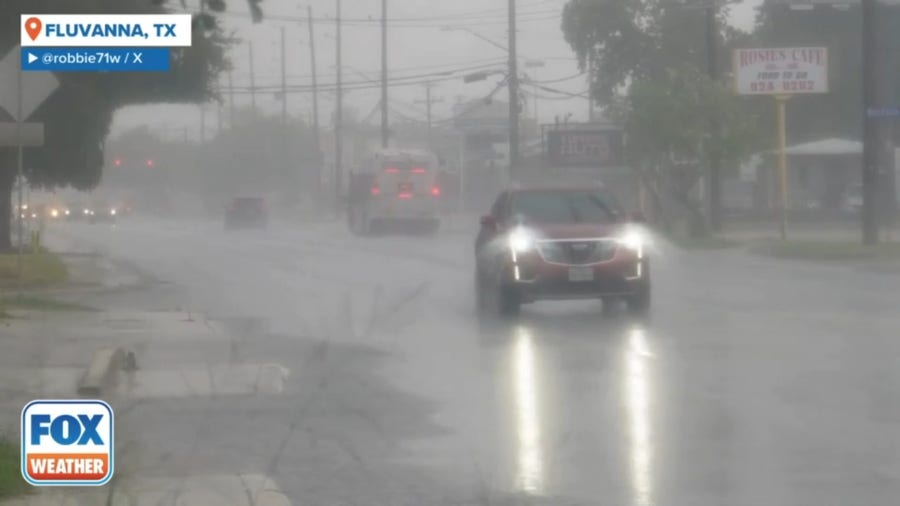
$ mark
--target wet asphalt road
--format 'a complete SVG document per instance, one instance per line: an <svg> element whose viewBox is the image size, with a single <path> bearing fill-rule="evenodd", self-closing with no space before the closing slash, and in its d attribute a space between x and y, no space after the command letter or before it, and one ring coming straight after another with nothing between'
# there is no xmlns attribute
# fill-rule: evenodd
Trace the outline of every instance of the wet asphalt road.
<svg viewBox="0 0 900 506"><path fill-rule="evenodd" d="M543 303L526 307L517 322L477 319L472 299L472 236L446 233L433 237L355 238L339 227L303 231L275 228L266 232L224 233L219 225L124 222L115 227L75 226L56 231L136 266L158 281L151 288L86 302L113 308L189 309L229 323L229 363L275 363L291 370L283 393L277 395L192 397L183 393L167 398L140 400L119 416L119 424L141 435L141 473L260 472L274 477L296 505L552 504L567 505L894 505L900 495L900 275L897 271L773 261L734 251L684 253L659 245L654 257L655 306L649 320L635 320L621 312L604 313L599 302Z"/></svg>

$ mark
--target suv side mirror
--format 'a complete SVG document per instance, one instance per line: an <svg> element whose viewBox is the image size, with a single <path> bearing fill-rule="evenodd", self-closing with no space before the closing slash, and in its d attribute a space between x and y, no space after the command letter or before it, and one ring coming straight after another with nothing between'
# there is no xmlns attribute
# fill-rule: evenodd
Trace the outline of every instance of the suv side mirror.
<svg viewBox="0 0 900 506"><path fill-rule="evenodd" d="M630 217L631 221L635 222L636 223L646 223L647 221L645 214L641 211L636 211L631 213Z"/></svg>
<svg viewBox="0 0 900 506"><path fill-rule="evenodd" d="M480 223L482 227L487 228L492 230L496 229L497 225L497 220L495 216L491 215L485 215L480 218Z"/></svg>

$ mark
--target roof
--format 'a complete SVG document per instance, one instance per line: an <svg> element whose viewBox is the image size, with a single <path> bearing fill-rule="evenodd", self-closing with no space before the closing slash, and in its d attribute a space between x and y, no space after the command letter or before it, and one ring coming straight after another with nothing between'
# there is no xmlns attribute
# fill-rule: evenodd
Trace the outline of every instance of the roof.
<svg viewBox="0 0 900 506"><path fill-rule="evenodd" d="M861 142L847 139L835 138L830 138L792 146L786 148L785 153L790 156L828 156L857 155L862 153L863 149L863 145ZM767 154L774 154L778 151L771 151Z"/></svg>
<svg viewBox="0 0 900 506"><path fill-rule="evenodd" d="M383 148L379 149L376 149L373 154L377 157L390 158L405 158L414 157L418 158L421 157L430 158L436 156L431 151L423 149L411 148Z"/></svg>

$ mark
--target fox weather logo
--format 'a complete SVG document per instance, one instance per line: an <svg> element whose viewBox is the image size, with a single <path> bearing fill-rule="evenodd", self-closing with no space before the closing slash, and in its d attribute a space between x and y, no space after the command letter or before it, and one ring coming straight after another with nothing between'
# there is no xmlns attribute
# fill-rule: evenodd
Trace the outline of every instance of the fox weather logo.
<svg viewBox="0 0 900 506"><path fill-rule="evenodd" d="M21 466L24 479L34 486L94 486L106 484L113 477L114 463L114 417L112 408L102 400L35 400L26 405L22 411L21 428Z"/></svg>

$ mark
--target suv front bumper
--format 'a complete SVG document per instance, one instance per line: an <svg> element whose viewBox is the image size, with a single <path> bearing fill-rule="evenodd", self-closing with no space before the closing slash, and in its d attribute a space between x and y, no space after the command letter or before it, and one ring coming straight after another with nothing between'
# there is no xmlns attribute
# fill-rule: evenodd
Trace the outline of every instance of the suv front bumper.
<svg viewBox="0 0 900 506"><path fill-rule="evenodd" d="M645 257L641 258L627 253L617 253L615 257L609 261L588 265L568 265L548 263L538 258L520 259L516 262L510 262L504 269L501 281L501 285L518 293L523 302L542 300L597 299L608 297L625 296L633 295L649 288L649 260Z"/></svg>

